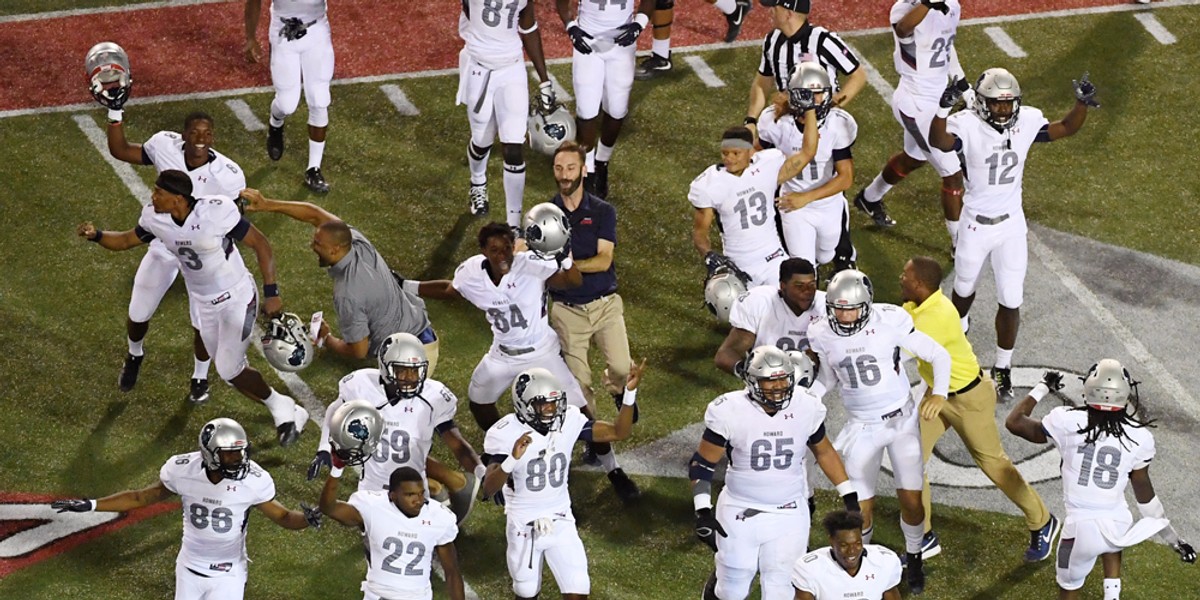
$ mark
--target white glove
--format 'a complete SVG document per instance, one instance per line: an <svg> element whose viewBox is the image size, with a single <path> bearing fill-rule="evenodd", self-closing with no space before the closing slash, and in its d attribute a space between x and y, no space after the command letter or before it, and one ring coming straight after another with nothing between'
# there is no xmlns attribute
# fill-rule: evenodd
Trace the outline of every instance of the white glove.
<svg viewBox="0 0 1200 600"><path fill-rule="evenodd" d="M553 108L556 103L556 96L554 91L552 82L547 81L539 83L538 97L539 109L544 113L548 114Z"/></svg>
<svg viewBox="0 0 1200 600"><path fill-rule="evenodd" d="M963 92L962 99L964 101L966 110L970 110L974 105L976 98L976 93L973 88L967 90Z"/></svg>
<svg viewBox="0 0 1200 600"><path fill-rule="evenodd" d="M554 530L554 522L552 518L544 517L535 520L533 524L536 535L540 537L544 536L548 536L552 534Z"/></svg>

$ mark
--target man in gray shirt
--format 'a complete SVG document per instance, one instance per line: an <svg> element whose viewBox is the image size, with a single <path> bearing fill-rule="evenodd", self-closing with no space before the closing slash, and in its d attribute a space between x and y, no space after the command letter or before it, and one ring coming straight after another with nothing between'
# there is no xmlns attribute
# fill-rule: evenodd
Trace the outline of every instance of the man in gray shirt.
<svg viewBox="0 0 1200 600"><path fill-rule="evenodd" d="M257 190L247 189L242 192L246 212L273 212L283 214L316 227L311 245L321 267L326 267L334 282L333 301L342 337L334 336L324 323L318 333L317 342L340 355L358 359L375 356L383 340L394 333L406 332L418 337L425 346L429 362L429 373L433 374L438 356L438 342L422 299L402 289L384 259L362 233L322 208L309 203L267 199Z"/></svg>

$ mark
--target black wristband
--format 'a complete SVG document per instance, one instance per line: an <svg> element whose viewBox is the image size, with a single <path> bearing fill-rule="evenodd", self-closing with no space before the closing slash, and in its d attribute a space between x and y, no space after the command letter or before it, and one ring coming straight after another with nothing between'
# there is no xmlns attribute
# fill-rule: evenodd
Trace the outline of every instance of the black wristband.
<svg viewBox="0 0 1200 600"><path fill-rule="evenodd" d="M752 116L748 116L743 120L744 125L755 125L758 123L758 119Z"/></svg>
<svg viewBox="0 0 1200 600"><path fill-rule="evenodd" d="M268 298L277 297L279 296L278 284L264 284L263 289L264 297Z"/></svg>
<svg viewBox="0 0 1200 600"><path fill-rule="evenodd" d="M99 243L104 233L100 230L96 230L94 238L89 236L88 241L95 243Z"/></svg>

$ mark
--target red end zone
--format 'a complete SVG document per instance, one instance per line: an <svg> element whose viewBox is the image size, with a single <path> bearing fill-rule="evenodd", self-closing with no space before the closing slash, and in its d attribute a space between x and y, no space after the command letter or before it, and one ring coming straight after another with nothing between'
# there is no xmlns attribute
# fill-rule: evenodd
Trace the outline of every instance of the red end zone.
<svg viewBox="0 0 1200 600"><path fill-rule="evenodd" d="M135 98L270 85L268 65L247 63L242 59L243 2L233 2L83 15L51 19L0 23L0 62L22 67L17 85L0 87L0 111L89 102L82 65L86 50L99 41L115 41L126 49L132 60ZM337 60L336 77L344 78L449 68L455 66L461 43L457 35L458 2L380 2L376 0L331 0L330 17ZM815 0L812 21L838 32L885 26L892 0ZM725 20L716 9L700 0L679 0L676 5L672 44L677 47L718 42L725 30ZM965 0L964 18L973 18L1121 4L1127 0L1033 0L1017 3L1006 0ZM548 58L569 56L570 44L550 0L535 1ZM756 4L739 39L760 39L771 28L770 11ZM265 48L268 16L264 8L258 35ZM644 33L638 47L649 48L652 35Z"/></svg>

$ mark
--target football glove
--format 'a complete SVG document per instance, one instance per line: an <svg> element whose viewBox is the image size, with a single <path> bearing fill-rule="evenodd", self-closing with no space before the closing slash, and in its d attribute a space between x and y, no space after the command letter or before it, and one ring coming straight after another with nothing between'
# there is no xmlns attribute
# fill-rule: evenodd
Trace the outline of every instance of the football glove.
<svg viewBox="0 0 1200 600"><path fill-rule="evenodd" d="M704 263L709 276L713 275L719 267L724 267L732 269L734 266L731 260L723 254L711 250L704 256Z"/></svg>
<svg viewBox="0 0 1200 600"><path fill-rule="evenodd" d="M801 114L815 108L815 95L812 90L802 89L791 89L789 92L789 108Z"/></svg>
<svg viewBox="0 0 1200 600"><path fill-rule="evenodd" d="M614 42L620 46L627 46L635 44L643 30L643 26L635 21L624 24L618 28L618 35L614 38Z"/></svg>
<svg viewBox="0 0 1200 600"><path fill-rule="evenodd" d="M965 79L954 79L946 87L939 101L939 106L944 109L949 109L954 107L962 97L966 89L971 88Z"/></svg>
<svg viewBox="0 0 1200 600"><path fill-rule="evenodd" d="M538 99L539 108L543 114L548 114L553 111L557 102L552 82L548 81L544 81L539 84Z"/></svg>
<svg viewBox="0 0 1200 600"><path fill-rule="evenodd" d="M929 10L936 10L944 14L948 14L948 7L945 0L921 0L921 4L925 5Z"/></svg>
<svg viewBox="0 0 1200 600"><path fill-rule="evenodd" d="M1099 108L1100 104L1095 99L1097 91L1093 83L1089 81L1089 75L1086 71L1079 80L1073 80L1072 84L1076 100L1092 108Z"/></svg>
<svg viewBox="0 0 1200 600"><path fill-rule="evenodd" d="M93 501L86 499L65 499L52 501L51 508L56 510L58 513L73 512L81 513L94 511L94 506Z"/></svg>
<svg viewBox="0 0 1200 600"><path fill-rule="evenodd" d="M320 474L322 467L332 467L331 454L327 451L322 450L317 453L307 469L307 480L311 481L316 478Z"/></svg>
<svg viewBox="0 0 1200 600"><path fill-rule="evenodd" d="M695 533L698 538L715 552L717 551L717 537L718 533L722 537L727 537L727 534L715 516L712 508L705 508L696 511L696 518Z"/></svg>
<svg viewBox="0 0 1200 600"><path fill-rule="evenodd" d="M89 88L90 93L97 102L108 109L116 111L122 110L123 106L128 100L130 96L132 84L132 80L130 80L129 85L116 88L106 91L101 84L97 82L92 84Z"/></svg>
<svg viewBox="0 0 1200 600"><path fill-rule="evenodd" d="M1064 388L1062 372L1050 370L1044 372L1041 382L1051 391L1058 391Z"/></svg>
<svg viewBox="0 0 1200 600"><path fill-rule="evenodd" d="M857 492L851 492L841 497L844 507L847 512L861 512L861 507L858 498Z"/></svg>
<svg viewBox="0 0 1200 600"><path fill-rule="evenodd" d="M305 519L310 527L318 529L321 527L323 514L319 508L320 507L313 507L301 501L300 507L304 514Z"/></svg>
<svg viewBox="0 0 1200 600"><path fill-rule="evenodd" d="M588 41L594 37L589 34L578 25L576 21L571 21L567 27L567 32L575 49L582 54L589 54L593 51Z"/></svg>
<svg viewBox="0 0 1200 600"><path fill-rule="evenodd" d="M1186 563L1192 564L1196 562L1197 556L1193 547L1181 538L1173 548L1181 557L1181 560Z"/></svg>

